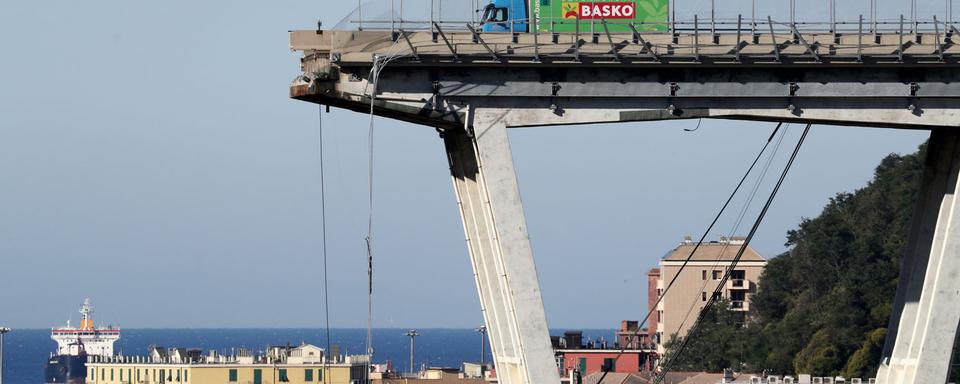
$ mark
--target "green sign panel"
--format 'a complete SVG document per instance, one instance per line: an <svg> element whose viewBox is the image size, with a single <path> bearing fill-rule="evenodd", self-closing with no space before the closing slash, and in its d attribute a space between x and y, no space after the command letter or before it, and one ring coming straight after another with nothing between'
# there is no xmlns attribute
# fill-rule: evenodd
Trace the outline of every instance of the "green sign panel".
<svg viewBox="0 0 960 384"><path fill-rule="evenodd" d="M593 32L602 33L604 30L602 25L605 21L610 32L629 32L631 23L640 31L666 31L668 26L668 16L669 0L592 0L588 1L572 0L533 0L531 3L532 13L537 19L537 30L541 32L576 32L578 21L581 33L588 33Z"/></svg>

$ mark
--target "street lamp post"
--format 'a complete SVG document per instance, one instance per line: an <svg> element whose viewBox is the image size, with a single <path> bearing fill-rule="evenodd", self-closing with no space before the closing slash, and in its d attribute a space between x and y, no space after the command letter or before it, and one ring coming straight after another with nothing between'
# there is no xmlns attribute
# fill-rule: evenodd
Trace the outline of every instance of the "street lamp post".
<svg viewBox="0 0 960 384"><path fill-rule="evenodd" d="M8 333L12 330L10 328L0 327L0 384L4 383L3 382L3 342L4 334Z"/></svg>
<svg viewBox="0 0 960 384"><path fill-rule="evenodd" d="M410 356L409 367L409 372L412 374L414 371L414 338L421 335L415 330L410 330L403 335L410 337L410 348L409 352Z"/></svg>
<svg viewBox="0 0 960 384"><path fill-rule="evenodd" d="M481 368L484 364L485 354L485 337L487 329L485 325L477 328L475 330L481 334L481 349L480 362Z"/></svg>

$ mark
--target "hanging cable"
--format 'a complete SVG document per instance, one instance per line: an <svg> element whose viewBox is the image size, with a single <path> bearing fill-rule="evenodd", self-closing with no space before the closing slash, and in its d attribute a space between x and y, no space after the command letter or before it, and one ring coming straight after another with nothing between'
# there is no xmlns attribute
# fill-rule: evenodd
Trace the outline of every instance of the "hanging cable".
<svg viewBox="0 0 960 384"><path fill-rule="evenodd" d="M368 318L366 344L367 359L366 368L366 374L369 375L374 351L372 339L373 295L373 259L374 255L373 248L374 196L374 117L376 97L380 75L384 67L391 62L406 55L397 54L394 49L398 47L399 40L387 50L387 54L383 56L374 55L368 83L370 87L370 101L368 135L368 220L367 233L364 239L366 245L368 284Z"/></svg>
<svg viewBox="0 0 960 384"><path fill-rule="evenodd" d="M371 69L369 85L371 86L368 134L368 223L365 241L367 258L368 290L368 318L366 344L366 350L368 357L367 370L368 374L373 354L372 331L373 305L373 233L374 211L374 117L374 111L378 84L381 71L386 64L393 60L397 56L374 56L373 64Z"/></svg>
<svg viewBox="0 0 960 384"><path fill-rule="evenodd" d="M372 360L373 351L372 336L373 298L373 228L374 206L373 186L374 168L374 108L379 74L380 60L378 56L375 56L371 74L372 87L370 99L370 111L368 131L368 220L367 233L365 240L367 257L368 291L368 322L366 342L366 351L368 358Z"/></svg>
<svg viewBox="0 0 960 384"><path fill-rule="evenodd" d="M367 131L367 202L368 206L367 225L367 235L363 238L367 248L367 355L368 359L366 372L370 371L370 363L373 358L373 212L373 173L374 159L373 155L374 143L374 108L377 98L377 86L380 81L380 73L387 64L403 56L392 52L398 45L396 43L387 50L387 56L373 55L373 65L370 69L370 80L368 84L370 88L370 121Z"/></svg>
<svg viewBox="0 0 960 384"><path fill-rule="evenodd" d="M640 324L645 324L651 315L680 275L679 271L683 270L703 243L705 239L708 235L740 189L762 156L781 127L782 123L779 123L769 137L758 154L719 211L713 220L704 232L694 248L686 258L680 268L678 272L670 281L652 307L641 320ZM614 360L614 365L625 352L627 345L632 343L633 335L630 335L620 349ZM598 381L598 384L602 383L608 372L605 370Z"/></svg>
<svg viewBox="0 0 960 384"><path fill-rule="evenodd" d="M673 355L668 358L661 366L663 368L655 377L654 383L658 384L662 383L666 375L674 363L682 354L690 339L696 336L696 332L699 330L705 315L716 301L717 296L721 293L733 270L737 266L745 251L763 220L792 166L811 128L812 124L807 124L778 181L771 192L764 206L739 250L714 292L707 304L701 312L690 331L682 340Z"/></svg>
<svg viewBox="0 0 960 384"><path fill-rule="evenodd" d="M747 211L753 203L753 199L756 197L761 185L766 178L772 164L778 152L780 152L780 147L787 132L790 128L790 122L784 126L777 141L769 155L766 162L760 172L760 175L750 191L746 201L738 214L733 226L727 234L728 239L740 230L740 226L747 214ZM683 329L697 301L693 301L680 323L678 330ZM714 267L719 266L720 258L730 245L729 243L723 245L717 257ZM704 280L700 287L699 293L705 292L707 287L708 280Z"/></svg>
<svg viewBox="0 0 960 384"><path fill-rule="evenodd" d="M320 105L318 117L319 124L318 133L318 154L320 165L321 213L321 245L323 261L324 308L325 320L326 353L329 353L331 344L330 327L328 279L327 247L326 234L325 197L325 187L323 146L323 106ZM323 383L327 384L327 369L328 355L323 360Z"/></svg>
<svg viewBox="0 0 960 384"><path fill-rule="evenodd" d="M781 133L776 144L767 159L752 189L738 215L731 229L727 234L727 238L732 238L734 234L738 231L742 222L746 215L748 209L751 205L776 156L790 126L788 122ZM692 313L697 301L693 300L677 329L677 334L681 331ZM729 247L729 241L722 246L713 266L713 268L719 267L719 263L722 256ZM704 280L698 293L701 295L706 291L706 286L710 280Z"/></svg>
<svg viewBox="0 0 960 384"><path fill-rule="evenodd" d="M689 132L693 132L698 131L702 122L702 118L699 118L695 128L692 129L684 128L684 131Z"/></svg>

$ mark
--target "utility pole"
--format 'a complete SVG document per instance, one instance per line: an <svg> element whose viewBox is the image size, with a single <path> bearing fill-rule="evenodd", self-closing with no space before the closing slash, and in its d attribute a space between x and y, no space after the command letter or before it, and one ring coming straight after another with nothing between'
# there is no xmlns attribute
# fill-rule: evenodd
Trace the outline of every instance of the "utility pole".
<svg viewBox="0 0 960 384"><path fill-rule="evenodd" d="M0 384L4 383L3 382L3 342L4 334L8 333L12 330L10 328L0 327Z"/></svg>
<svg viewBox="0 0 960 384"><path fill-rule="evenodd" d="M486 345L485 338L487 329L485 325L477 328L475 330L481 334L481 345L480 364L482 368L484 364L485 354L485 343Z"/></svg>
<svg viewBox="0 0 960 384"><path fill-rule="evenodd" d="M409 371L411 374L414 373L414 338L421 335L415 330L410 330L403 335L410 337L410 343L409 352L410 356L409 367Z"/></svg>

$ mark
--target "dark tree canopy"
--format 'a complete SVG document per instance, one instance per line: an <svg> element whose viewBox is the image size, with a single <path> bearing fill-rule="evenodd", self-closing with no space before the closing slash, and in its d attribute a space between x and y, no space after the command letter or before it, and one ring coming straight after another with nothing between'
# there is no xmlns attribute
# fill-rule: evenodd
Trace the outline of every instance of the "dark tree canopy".
<svg viewBox="0 0 960 384"><path fill-rule="evenodd" d="M757 294L753 298L749 316L736 319L737 315L714 308L703 326L689 344L674 369L719 371L727 367L752 372L766 371L776 374L810 373L816 375L840 375L848 377L874 377L878 365L898 279L899 266L923 169L925 144L916 153L904 156L892 154L883 159L868 185L852 193L840 193L828 201L821 214L815 218L802 220L798 228L786 234L789 251L770 260L759 281Z"/></svg>

